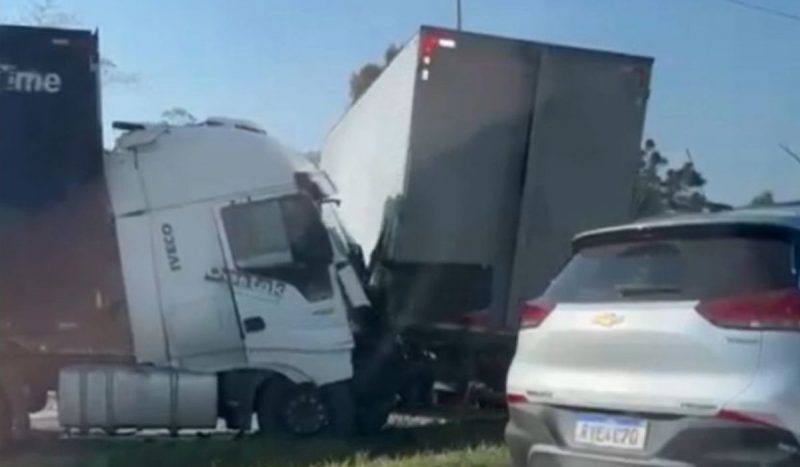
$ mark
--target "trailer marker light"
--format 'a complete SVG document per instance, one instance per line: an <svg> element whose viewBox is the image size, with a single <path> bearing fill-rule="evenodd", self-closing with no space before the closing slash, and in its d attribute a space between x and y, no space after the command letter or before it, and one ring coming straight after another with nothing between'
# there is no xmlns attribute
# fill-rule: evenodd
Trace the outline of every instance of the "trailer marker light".
<svg viewBox="0 0 800 467"><path fill-rule="evenodd" d="M430 56L434 51L439 41L439 37L435 35L424 35L420 40L420 54L424 56Z"/></svg>
<svg viewBox="0 0 800 467"><path fill-rule="evenodd" d="M453 38L442 37L436 34L426 34L421 37L419 43L419 56L428 57L432 56L435 51L438 47L453 49L456 48L456 42Z"/></svg>
<svg viewBox="0 0 800 467"><path fill-rule="evenodd" d="M456 42L454 39L446 38L440 38L438 42L439 46L446 48L451 48L451 49L456 47Z"/></svg>

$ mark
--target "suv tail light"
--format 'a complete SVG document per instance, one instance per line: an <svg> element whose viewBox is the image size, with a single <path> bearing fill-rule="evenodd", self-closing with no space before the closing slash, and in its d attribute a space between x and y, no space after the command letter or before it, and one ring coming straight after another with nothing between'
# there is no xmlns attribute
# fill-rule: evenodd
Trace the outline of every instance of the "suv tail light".
<svg viewBox="0 0 800 467"><path fill-rule="evenodd" d="M530 300L523 303L519 312L519 323L521 329L538 327L545 319L555 307L556 305L541 299L537 299L535 300Z"/></svg>
<svg viewBox="0 0 800 467"><path fill-rule="evenodd" d="M800 331L800 291L792 288L773 291L715 299L702 302L696 306L697 311L714 325L727 328L750 329L794 330Z"/></svg>
<svg viewBox="0 0 800 467"><path fill-rule="evenodd" d="M752 424L767 426L767 427L782 428L779 421L776 417L766 414L758 414L726 409L722 409L717 413L716 417L724 420Z"/></svg>
<svg viewBox="0 0 800 467"><path fill-rule="evenodd" d="M525 403L527 402L527 398L524 394L516 393L506 393L506 405L513 405Z"/></svg>

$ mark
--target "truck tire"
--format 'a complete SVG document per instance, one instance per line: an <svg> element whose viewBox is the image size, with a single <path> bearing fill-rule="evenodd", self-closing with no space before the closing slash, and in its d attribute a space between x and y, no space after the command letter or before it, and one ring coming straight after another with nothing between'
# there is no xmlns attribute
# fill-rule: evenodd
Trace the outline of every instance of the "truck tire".
<svg viewBox="0 0 800 467"><path fill-rule="evenodd" d="M256 410L260 433L265 434L284 431L296 436L311 436L321 434L329 434L337 436L346 436L352 434L354 427L354 405L349 385L342 383L333 384L320 389L312 384L294 384L282 377L277 377L265 382L266 386L259 392Z"/></svg>

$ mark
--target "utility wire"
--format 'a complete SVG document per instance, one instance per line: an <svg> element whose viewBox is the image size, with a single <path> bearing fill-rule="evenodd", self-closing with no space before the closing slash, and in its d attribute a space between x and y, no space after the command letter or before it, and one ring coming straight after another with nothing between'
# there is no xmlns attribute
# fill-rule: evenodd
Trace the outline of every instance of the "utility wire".
<svg viewBox="0 0 800 467"><path fill-rule="evenodd" d="M800 22L800 14L796 14L784 11L774 8L756 4L743 0L721 0L728 3L763 13Z"/></svg>

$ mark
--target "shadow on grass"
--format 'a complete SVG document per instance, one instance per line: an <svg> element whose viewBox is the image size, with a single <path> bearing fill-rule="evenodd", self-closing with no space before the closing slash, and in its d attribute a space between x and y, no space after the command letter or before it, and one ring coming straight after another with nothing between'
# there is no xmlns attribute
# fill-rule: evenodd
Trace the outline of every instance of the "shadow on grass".
<svg viewBox="0 0 800 467"><path fill-rule="evenodd" d="M295 438L248 436L236 441L229 436L217 436L209 438L182 437L177 439L128 438L91 441L87 440L43 441L0 459L2 467L227 467L306 466L325 464L357 465L375 456L400 457L430 452L457 451L481 445L501 445L504 420L474 420L409 428L391 428L376 436L343 439Z"/></svg>

